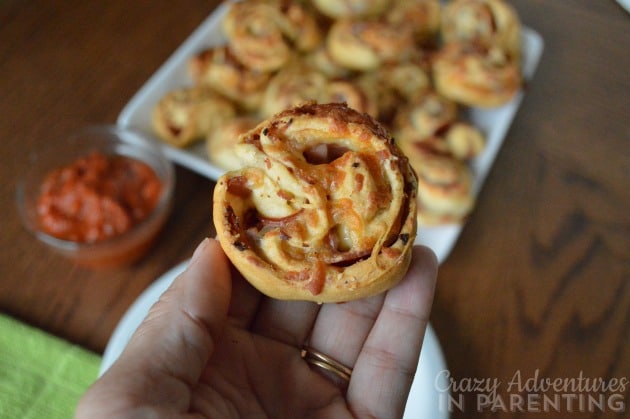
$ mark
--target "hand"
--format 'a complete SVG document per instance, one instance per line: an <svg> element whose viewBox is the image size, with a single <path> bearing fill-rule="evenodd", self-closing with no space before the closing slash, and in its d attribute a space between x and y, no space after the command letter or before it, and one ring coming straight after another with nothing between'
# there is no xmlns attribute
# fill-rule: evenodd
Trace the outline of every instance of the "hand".
<svg viewBox="0 0 630 419"><path fill-rule="evenodd" d="M339 304L323 304L273 300L261 295L234 270L216 241L207 238L199 246L186 269L153 307L117 361L84 395L77 409L76 418L121 417L202 417L217 418L258 417L335 417L401 417L413 379L432 302L437 268L435 257L425 248L415 247L411 266L405 278L394 288L380 296ZM304 343L354 369L348 382L304 361L299 354Z"/></svg>

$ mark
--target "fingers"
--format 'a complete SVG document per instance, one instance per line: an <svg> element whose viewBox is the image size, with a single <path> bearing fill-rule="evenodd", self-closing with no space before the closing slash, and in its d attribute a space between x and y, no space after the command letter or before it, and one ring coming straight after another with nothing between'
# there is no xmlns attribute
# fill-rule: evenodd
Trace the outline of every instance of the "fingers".
<svg viewBox="0 0 630 419"><path fill-rule="evenodd" d="M434 254L426 248L415 247L411 266L404 280L397 286L387 293L381 310L366 340L355 365L347 395L349 404L356 416L383 417L402 417L406 401L414 376L419 359L421 346L431 309L437 273L437 262Z"/></svg>
<svg viewBox="0 0 630 419"><path fill-rule="evenodd" d="M251 331L282 342L297 348L301 347L311 330L320 308L316 303L303 301L284 301L272 299L265 299L262 303L255 322Z"/></svg>
<svg viewBox="0 0 630 419"><path fill-rule="evenodd" d="M231 264L233 282L232 299L229 310L229 319L230 323L240 328L249 329L253 332L299 348L310 331L319 308L315 303L299 301L283 301L265 297L242 277L244 276Z"/></svg>
<svg viewBox="0 0 630 419"><path fill-rule="evenodd" d="M385 296L381 294L370 298L357 300L339 304L325 304L320 310L313 328L308 345L324 353L347 366L353 366L366 339L381 309Z"/></svg>
<svg viewBox="0 0 630 419"><path fill-rule="evenodd" d="M375 322L381 311L386 294L384 293L369 298L357 300L341 304L325 304L320 311L309 340L309 346L321 351L345 365L350 366L354 365L365 342Z"/></svg>
<svg viewBox="0 0 630 419"><path fill-rule="evenodd" d="M228 314L229 318L228 321L233 325L239 328L246 329L250 328L255 318L263 298L262 294L246 281L238 270L230 263L232 282L232 297Z"/></svg>
<svg viewBox="0 0 630 419"><path fill-rule="evenodd" d="M223 328L227 315L231 289L229 264L217 242L207 238L198 247L185 271L180 275L152 308L124 351L110 369L89 391L85 398L97 398L106 394L114 404L132 401L138 405L167 405L177 411L182 411L188 408L191 387L198 379Z"/></svg>

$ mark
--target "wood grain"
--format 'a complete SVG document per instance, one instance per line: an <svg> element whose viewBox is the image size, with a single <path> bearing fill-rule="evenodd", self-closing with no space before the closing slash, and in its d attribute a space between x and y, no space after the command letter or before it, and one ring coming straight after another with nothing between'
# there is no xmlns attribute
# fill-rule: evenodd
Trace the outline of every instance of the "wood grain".
<svg viewBox="0 0 630 419"><path fill-rule="evenodd" d="M1 237L0 268L0 310L99 352L103 350L115 326L134 299L157 277L180 261L189 257L198 242L215 233L211 221L211 198L213 183L182 168L177 169L176 198L172 216L150 256L128 269L106 272L94 272L77 267L47 250L22 228L14 203L14 185L30 150L89 124L112 124L128 100L213 9L217 2L189 1L185 8L173 6L171 2L153 2L131 7L125 2L88 3L79 1L57 2L30 2L8 1L0 5L0 84L2 94L0 128L3 139L0 189L2 210L6 217Z"/></svg>
<svg viewBox="0 0 630 419"><path fill-rule="evenodd" d="M628 17L612 2L565 1L514 1L524 22L541 33L545 41L545 51L536 74L480 198L474 214L447 262L441 268L432 320L445 351L449 368L455 377L498 377L505 385L517 371L530 378L539 369L541 377L598 377L608 380L629 375L630 289L630 197L627 184L630 167L630 127L627 120L630 103L623 91L628 91L630 56L620 53L620 45L628 42ZM468 409L464 412L455 411L453 417L515 417L514 412L472 412ZM571 417L618 417L618 413L594 411L574 412ZM546 413L545 417L566 417L566 410ZM475 394L468 394L467 406L475 406ZM536 416L525 412L516 417Z"/></svg>

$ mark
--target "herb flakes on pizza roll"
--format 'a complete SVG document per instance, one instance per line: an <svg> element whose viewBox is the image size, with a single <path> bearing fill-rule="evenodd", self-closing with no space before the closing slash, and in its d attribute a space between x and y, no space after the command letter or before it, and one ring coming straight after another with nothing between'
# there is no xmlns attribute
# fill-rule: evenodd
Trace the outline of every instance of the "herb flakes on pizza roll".
<svg viewBox="0 0 630 419"><path fill-rule="evenodd" d="M277 299L314 301L319 303L348 301L381 293L394 286L406 274L417 229L417 179L409 163L386 130L369 115L360 113L343 104L318 104L310 102L277 114L241 136L236 150L244 165L242 169L226 173L219 179L214 192L213 217L219 241L230 260L250 283L264 294Z"/></svg>

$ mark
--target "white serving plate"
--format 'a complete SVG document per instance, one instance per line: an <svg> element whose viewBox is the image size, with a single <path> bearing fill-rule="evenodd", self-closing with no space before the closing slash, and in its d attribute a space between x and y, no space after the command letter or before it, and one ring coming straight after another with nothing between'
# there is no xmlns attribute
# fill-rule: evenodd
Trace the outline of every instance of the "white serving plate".
<svg viewBox="0 0 630 419"><path fill-rule="evenodd" d="M618 4L624 8L629 14L630 12L630 0L617 0Z"/></svg>
<svg viewBox="0 0 630 419"><path fill-rule="evenodd" d="M447 410L441 406L445 405L443 401L448 394L446 389L448 385L445 376L446 365L442 351L433 329L428 324L419 361L418 371L411 388L404 416L405 419L417 419L422 418L445 419L449 416ZM151 307L172 282L185 268L188 262L183 262L170 270L155 281L140 295L123 316L113 333L104 352L99 372L99 377L107 370L120 355L133 334L146 316Z"/></svg>
<svg viewBox="0 0 630 419"><path fill-rule="evenodd" d="M226 43L220 28L220 23L230 3L222 3L186 40L141 88L122 110L117 122L121 126L134 128L161 143L167 156L175 162L213 180L217 180L225 171L211 163L207 159L205 144L199 143L183 149L164 144L153 133L151 115L154 106L164 94L175 88L192 85L192 81L187 72L187 62L193 54L205 48ZM487 146L483 153L472 162L472 168L475 176L474 193L478 194L502 144L514 117L523 99L522 91L512 101L501 107L492 110L470 109L470 120L487 135ZM446 259L457 240L462 229L462 225L446 225L428 228L424 227L419 228L416 243L428 246L435 252L440 264ZM540 59L544 46L541 35L525 26L522 31L523 55L523 73L526 81L531 80Z"/></svg>

